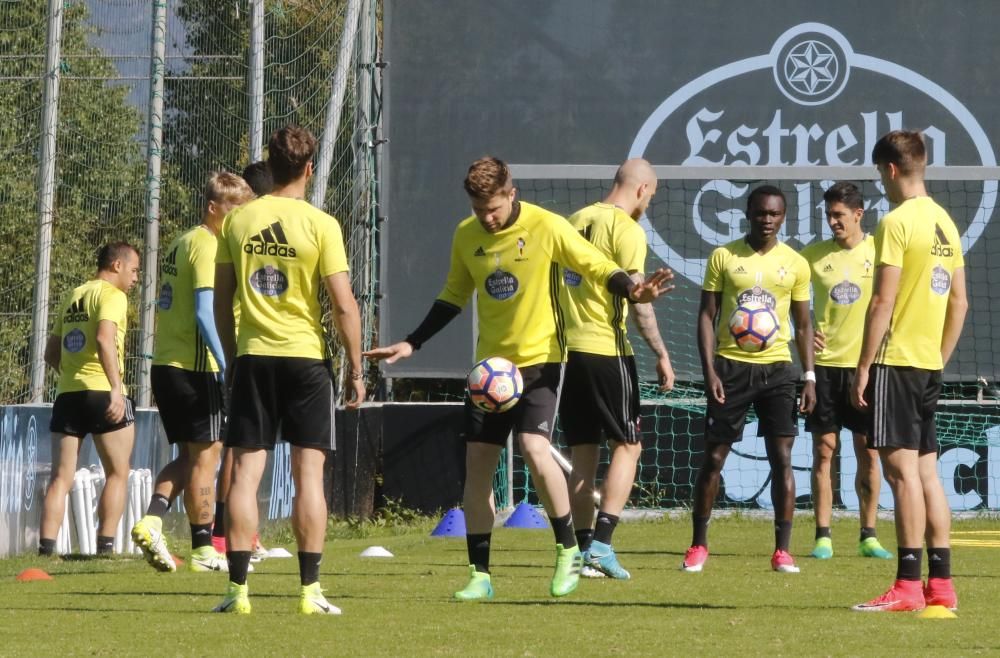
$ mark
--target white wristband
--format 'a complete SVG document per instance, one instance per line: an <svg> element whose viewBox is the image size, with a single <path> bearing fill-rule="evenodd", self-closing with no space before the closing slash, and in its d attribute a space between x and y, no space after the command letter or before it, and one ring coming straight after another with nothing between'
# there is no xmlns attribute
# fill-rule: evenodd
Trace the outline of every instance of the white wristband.
<svg viewBox="0 0 1000 658"><path fill-rule="evenodd" d="M811 382L816 383L816 377L815 372L810 370L803 373L803 380L806 382Z"/></svg>

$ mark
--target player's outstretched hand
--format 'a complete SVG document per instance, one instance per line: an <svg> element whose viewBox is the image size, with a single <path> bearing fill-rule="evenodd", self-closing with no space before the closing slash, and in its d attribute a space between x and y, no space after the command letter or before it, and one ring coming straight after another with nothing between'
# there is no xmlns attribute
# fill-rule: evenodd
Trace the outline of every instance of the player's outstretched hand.
<svg viewBox="0 0 1000 658"><path fill-rule="evenodd" d="M869 370L866 368L858 367L856 371L850 394L851 402L856 409L864 411L869 406L864 398L864 394L867 387L869 376Z"/></svg>
<svg viewBox="0 0 1000 658"><path fill-rule="evenodd" d="M806 381L803 386L799 409L801 413L808 414L812 412L816 404L816 399L815 382L810 381Z"/></svg>
<svg viewBox="0 0 1000 658"><path fill-rule="evenodd" d="M825 334L817 329L814 329L814 352L818 354L825 350L826 344L825 338Z"/></svg>
<svg viewBox="0 0 1000 658"><path fill-rule="evenodd" d="M675 288L670 282L674 279L674 272L669 268L660 268L642 282L635 285L630 292L630 297L633 302L638 303L649 303L670 292Z"/></svg>
<svg viewBox="0 0 1000 658"><path fill-rule="evenodd" d="M387 364L392 364L401 359L410 357L413 352L413 347L408 341L402 341L386 347L376 348L363 352L362 356L376 361L381 360L385 360Z"/></svg>
<svg viewBox="0 0 1000 658"><path fill-rule="evenodd" d="M109 423L116 424L121 422L124 417L126 404L124 394L120 391L112 391L110 394L110 401L105 413L105 418Z"/></svg>
<svg viewBox="0 0 1000 658"><path fill-rule="evenodd" d="M668 392L673 389L675 381L675 374L668 356L665 356L658 359L656 364L656 368L661 391Z"/></svg>

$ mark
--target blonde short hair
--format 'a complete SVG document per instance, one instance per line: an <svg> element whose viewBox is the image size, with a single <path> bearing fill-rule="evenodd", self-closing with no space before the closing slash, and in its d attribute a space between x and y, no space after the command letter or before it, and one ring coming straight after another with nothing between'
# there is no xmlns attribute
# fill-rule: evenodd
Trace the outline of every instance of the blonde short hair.
<svg viewBox="0 0 1000 658"><path fill-rule="evenodd" d="M237 205L241 205L253 199L255 196L252 190L243 178L235 174L224 171L215 171L210 174L204 188L204 209L207 210L208 202L227 202Z"/></svg>

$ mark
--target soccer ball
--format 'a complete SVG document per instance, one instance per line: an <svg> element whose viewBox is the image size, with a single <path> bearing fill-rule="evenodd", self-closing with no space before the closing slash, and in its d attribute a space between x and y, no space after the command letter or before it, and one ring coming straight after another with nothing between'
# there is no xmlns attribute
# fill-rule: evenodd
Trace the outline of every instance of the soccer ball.
<svg viewBox="0 0 1000 658"><path fill-rule="evenodd" d="M779 323L772 309L764 303L753 301L748 301L738 306L733 312L729 320L729 329L738 347L742 350L748 352L759 352L767 349L779 332Z"/></svg>
<svg viewBox="0 0 1000 658"><path fill-rule="evenodd" d="M499 413L511 409L520 399L523 389L523 379L515 364L503 357L489 357L474 365L467 378L467 387L471 402L478 408L488 413Z"/></svg>

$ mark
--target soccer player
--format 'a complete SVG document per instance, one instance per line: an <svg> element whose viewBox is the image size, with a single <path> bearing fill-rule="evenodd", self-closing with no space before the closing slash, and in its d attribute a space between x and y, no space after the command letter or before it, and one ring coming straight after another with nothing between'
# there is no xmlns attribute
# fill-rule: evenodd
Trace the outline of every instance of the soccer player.
<svg viewBox="0 0 1000 658"><path fill-rule="evenodd" d="M518 201L508 165L489 155L472 163L464 183L474 214L460 222L454 234L447 282L422 323L404 341L368 351L364 355L390 363L406 358L461 312L475 290L479 323L476 359L501 356L516 364L524 377L524 391L518 404L505 413L487 414L466 403L466 476L463 499L466 521L470 579L466 587L454 594L461 601L488 599L494 596L489 568L491 535L495 514L492 496L492 481L500 453L512 429L555 533L557 560L549 594L564 597L577 587L582 561L574 533L566 479L550 451L550 438L554 423L565 353L557 286L560 264L606 285L613 294L637 302L649 302L670 289L663 286L673 275L664 269L638 284L579 235L565 219L529 203Z"/></svg>
<svg viewBox="0 0 1000 658"><path fill-rule="evenodd" d="M795 486L791 463L791 452L797 429L795 373L788 344L790 337L790 319L795 322L797 351L804 370L804 383L799 410L809 414L815 405L815 382L812 325L809 310L809 267L805 259L777 238L785 218L786 204L784 194L775 186L763 185L751 191L747 203L748 234L714 250L710 256L702 290L698 321L698 342L708 399L706 412L705 453L695 484L693 504L693 539L682 564L683 571L700 572L709 555L707 533L712 507L718 492L721 471L733 443L741 440L748 408L753 404L759 420L758 436L764 437L766 452L771 471L771 490L775 519L775 549L771 559L772 570L796 574L799 570L788 551L795 500ZM765 304L776 316L779 328L774 341L758 352L741 350L727 325L734 310L746 303Z"/></svg>
<svg viewBox="0 0 1000 658"><path fill-rule="evenodd" d="M568 353L564 387L560 400L560 421L571 455L570 494L577 541L584 556L583 574L628 579L631 574L621 566L612 547L613 533L632 487L641 450L638 374L625 323L629 311L626 299L613 296L602 283L587 279L564 267L561 303L565 312ZM568 218L572 226L636 281L642 281L645 271L646 235L637 222L648 206L657 188L655 171L645 159L626 160L617 171L612 188L606 199L585 208ZM649 348L657 357L656 368L660 384L666 390L672 387L675 376L651 304L633 304L631 315ZM595 521L593 496L602 435L609 439L611 460L602 488L600 508Z"/></svg>
<svg viewBox="0 0 1000 658"><path fill-rule="evenodd" d="M848 182L838 182L824 193L825 212L833 237L811 245L800 252L810 265L816 323L814 338L816 357L816 406L806 420L806 429L813 434L812 494L816 523L816 537L812 557L826 560L833 556L831 521L833 498L831 468L839 434L843 427L851 430L857 463L855 490L859 498L861 526L858 553L864 557L891 559L892 555L880 545L875 532L881 475L879 469L877 451L867 448L867 419L850 402L850 388L860 352L865 312L870 301L875 257L874 238L864 232L860 224L864 213L864 200L858 187Z"/></svg>
<svg viewBox="0 0 1000 658"><path fill-rule="evenodd" d="M253 191L256 196L263 196L271 193L274 187L274 183L269 166L266 161L257 161L246 166L242 173L242 177L247 183Z"/></svg>
<svg viewBox="0 0 1000 658"><path fill-rule="evenodd" d="M188 564L191 571L226 571L226 558L211 545L216 470L219 466L224 405L221 377L226 365L214 319L213 300L217 239L225 214L254 197L251 189L241 177L225 172L212 173L205 186L202 223L180 235L167 249L161 263L161 284L151 377L152 389L168 441L179 446L179 456L159 472L146 515L136 523L131 532L134 541L143 551L148 562L159 571L174 571L176 566L163 534L162 517L182 487L190 527L192 552Z"/></svg>
<svg viewBox="0 0 1000 658"><path fill-rule="evenodd" d="M86 435L91 433L105 473L105 484L98 503L97 554L108 554L113 551L114 537L125 506L130 457L134 440L134 406L124 386L124 350L127 325L127 294L138 280L139 256L135 248L125 242L111 242L98 251L96 277L74 289L63 301L46 344L44 357L47 364L60 372L50 426L52 446L53 475L46 492L40 528L39 555L53 555L59 529L64 518L66 497L73 484L79 450Z"/></svg>
<svg viewBox="0 0 1000 658"><path fill-rule="evenodd" d="M226 595L215 611L248 614L251 610L246 581L258 519L257 492L269 451L274 447L279 427L284 440L291 444L291 472L296 494L293 501L292 524L297 540L301 588L299 610L303 614L340 614L340 610L325 599L318 580L328 514L322 482L326 452L334 448L334 385L330 361L325 359L320 287L325 286L331 301L333 321L346 352L350 389L345 406L356 409L365 398L360 346L360 314L352 292L341 229L337 220L304 201L306 186L312 174L316 140L307 129L290 125L276 132L269 141L269 166L276 185L271 194L252 201L227 215L219 235L215 283L215 317L232 386L226 445L235 449L232 482L225 504L229 582ZM233 297L239 296L240 314L238 340L234 330Z"/></svg>
<svg viewBox="0 0 1000 658"><path fill-rule="evenodd" d="M865 324L862 349L852 389L852 400L859 409L870 409L873 422L868 444L878 450L886 478L893 492L898 558L896 581L883 596L854 606L854 610L875 612L918 610L929 604L958 608L950 570L950 509L938 474L935 411L941 388L942 371L956 347L967 310L965 271L960 235L948 213L928 196L924 183L927 150L919 132L893 131L880 138L871 152L889 201L898 206L883 218L877 229L874 289ZM926 538L929 570L926 588L921 584L922 545Z"/></svg>

